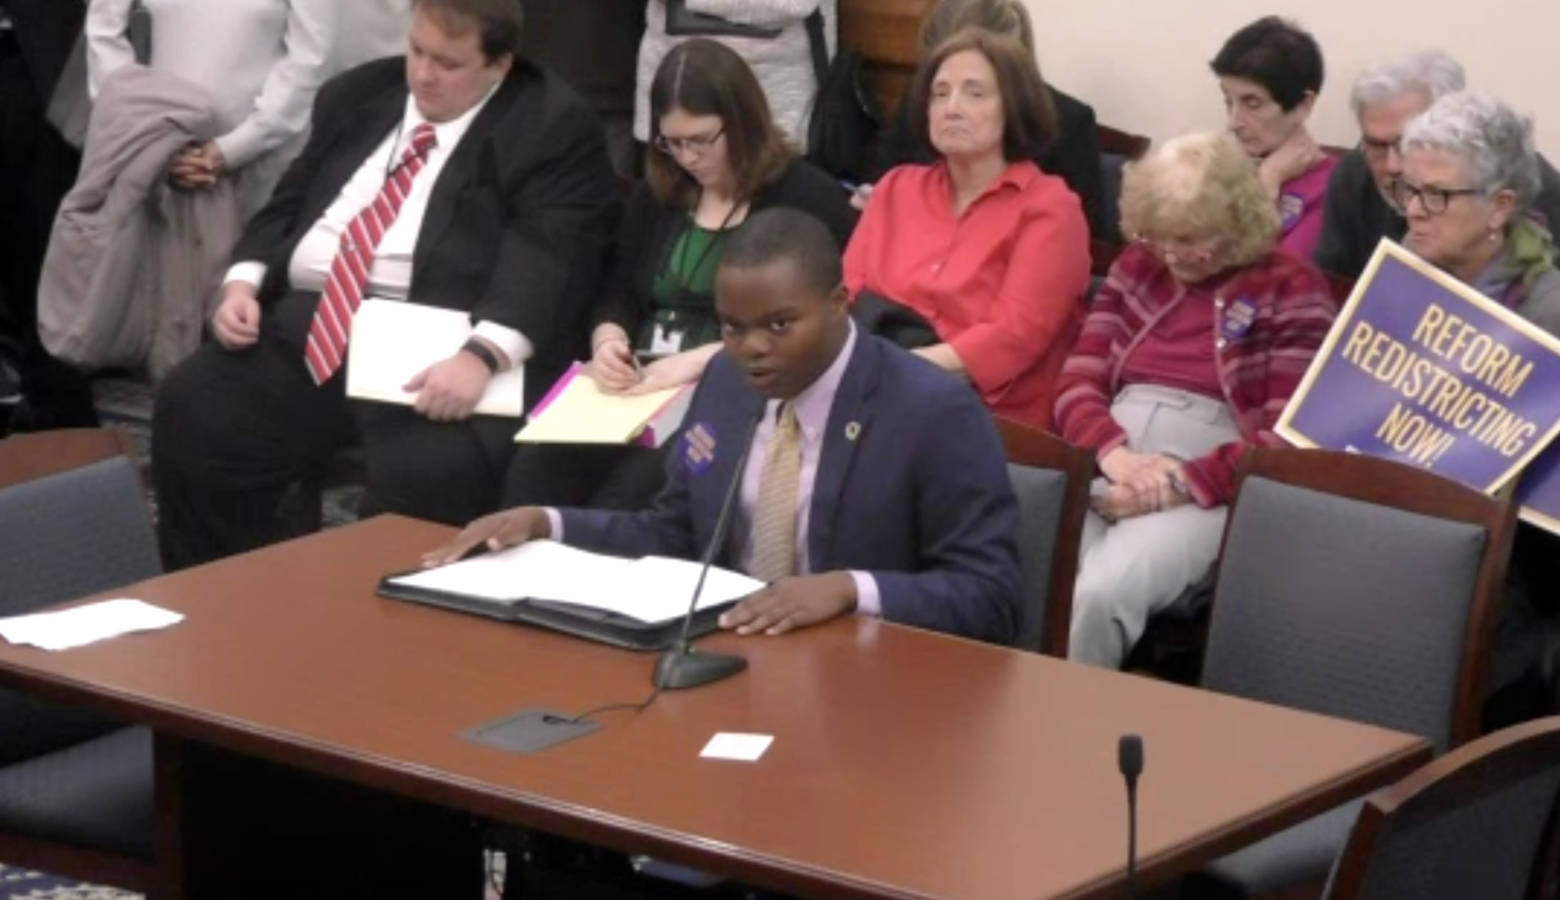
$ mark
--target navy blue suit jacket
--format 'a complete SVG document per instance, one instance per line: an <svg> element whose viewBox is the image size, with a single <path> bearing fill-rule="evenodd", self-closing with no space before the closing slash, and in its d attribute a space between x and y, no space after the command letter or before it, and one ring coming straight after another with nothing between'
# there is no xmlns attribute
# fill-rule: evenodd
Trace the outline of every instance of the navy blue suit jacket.
<svg viewBox="0 0 1560 900"><path fill-rule="evenodd" d="M1004 452L987 410L973 391L934 366L875 336L859 333L833 404L823 440L809 520L808 551L811 571L863 570L876 580L885 619L997 642L1011 641L1019 618L1020 577L1015 544L1018 510L1006 471ZM668 458L668 482L650 509L640 512L560 510L567 544L627 556L656 554L697 560L710 540L741 451L763 406L763 399L746 385L739 369L723 352L712 360L692 399L684 433ZM702 458L687 438L696 429L714 437L713 459ZM738 550L733 540L717 556L717 564L735 568Z"/></svg>

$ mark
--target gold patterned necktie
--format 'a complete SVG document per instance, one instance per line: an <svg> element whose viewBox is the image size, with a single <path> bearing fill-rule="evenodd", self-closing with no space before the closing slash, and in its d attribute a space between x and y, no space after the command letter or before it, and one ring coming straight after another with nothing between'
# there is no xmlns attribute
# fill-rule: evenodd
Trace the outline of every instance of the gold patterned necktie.
<svg viewBox="0 0 1560 900"><path fill-rule="evenodd" d="M770 583L796 573L796 521L801 459L801 437L793 403L787 400L780 407L779 421L769 445L761 475L759 493L753 524L754 552L751 576Z"/></svg>

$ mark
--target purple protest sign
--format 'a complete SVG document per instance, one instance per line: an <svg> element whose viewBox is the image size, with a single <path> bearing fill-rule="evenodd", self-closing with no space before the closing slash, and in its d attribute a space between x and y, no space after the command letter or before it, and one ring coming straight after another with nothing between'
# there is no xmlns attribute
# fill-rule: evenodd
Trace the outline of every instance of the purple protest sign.
<svg viewBox="0 0 1560 900"><path fill-rule="evenodd" d="M1277 425L1277 432L1296 444L1359 452L1420 466L1489 493L1499 489L1530 464L1560 431L1560 340L1389 241L1382 241ZM1535 497L1560 493L1560 483L1549 490L1540 478L1529 478ZM1552 509L1560 523L1560 498Z"/></svg>

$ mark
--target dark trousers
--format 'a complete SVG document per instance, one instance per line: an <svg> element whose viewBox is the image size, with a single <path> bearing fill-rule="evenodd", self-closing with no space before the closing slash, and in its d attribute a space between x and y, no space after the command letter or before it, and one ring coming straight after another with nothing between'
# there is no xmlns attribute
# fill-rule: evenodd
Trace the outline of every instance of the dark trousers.
<svg viewBox="0 0 1560 900"><path fill-rule="evenodd" d="M677 442L675 437L658 448L615 445L545 444L518 444L508 467L504 483L503 502L504 507L527 505L584 507L635 511L648 507L665 482L665 463L667 452Z"/></svg>
<svg viewBox="0 0 1560 900"><path fill-rule="evenodd" d="M12 33L0 31L0 331L17 357L27 400L29 427L96 425L89 384L84 376L49 356L37 338L36 305L39 274L57 206L74 181L81 158L45 120L45 110Z"/></svg>
<svg viewBox="0 0 1560 900"><path fill-rule="evenodd" d="M264 311L260 342L244 351L230 352L212 342L171 371L158 391L153 418L152 474L159 505L159 535L166 567L173 570L263 546L318 528L320 477L338 448L361 441L367 482L360 513L393 512L459 526L498 507L502 474L512 451L516 420L477 416L460 423L434 423L407 407L345 399L343 392L344 369L323 386L314 386L302 362L301 340L288 339L276 325L277 318L294 319L305 305L310 315L318 296L299 293Z"/></svg>

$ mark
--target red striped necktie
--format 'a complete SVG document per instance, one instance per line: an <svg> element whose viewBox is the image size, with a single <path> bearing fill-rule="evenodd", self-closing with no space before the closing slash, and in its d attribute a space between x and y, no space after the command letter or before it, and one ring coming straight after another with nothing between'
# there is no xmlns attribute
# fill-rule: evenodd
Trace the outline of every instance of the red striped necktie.
<svg viewBox="0 0 1560 900"><path fill-rule="evenodd" d="M398 166L388 175L375 199L361 210L342 234L339 250L332 263L327 281L311 323L303 361L316 384L323 385L339 370L346 356L353 316L364 298L377 248L396 218L430 152L437 144L434 126L422 122L414 128L410 142Z"/></svg>

